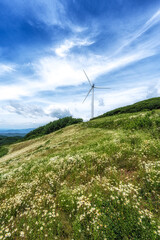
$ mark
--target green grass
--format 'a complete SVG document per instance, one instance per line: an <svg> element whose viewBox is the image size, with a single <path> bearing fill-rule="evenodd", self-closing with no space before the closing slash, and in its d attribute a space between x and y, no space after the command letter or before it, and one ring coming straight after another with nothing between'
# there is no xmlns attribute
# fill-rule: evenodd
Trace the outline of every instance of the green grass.
<svg viewBox="0 0 160 240"><path fill-rule="evenodd" d="M160 233L158 226L160 222L159 218L160 214L159 210L160 188L160 143L159 124L160 110L155 111L114 116L99 119L67 127L57 132L44 136L40 138L9 146L10 151L9 154L3 157L0 163L0 230L0 239L70 239L79 240L91 239L95 240L104 239L110 240L115 239L152 240L158 240Z"/></svg>

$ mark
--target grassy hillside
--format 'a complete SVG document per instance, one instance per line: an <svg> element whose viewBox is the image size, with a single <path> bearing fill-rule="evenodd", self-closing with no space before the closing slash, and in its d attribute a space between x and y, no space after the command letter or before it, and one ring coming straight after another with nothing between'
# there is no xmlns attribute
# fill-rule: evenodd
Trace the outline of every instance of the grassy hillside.
<svg viewBox="0 0 160 240"><path fill-rule="evenodd" d="M119 108L116 109L103 114L104 115L101 115L93 119L99 118L103 118L103 117L115 115L125 113L133 113L138 112L151 110L160 109L160 97L156 97L158 98L153 98L146 100L138 102L134 104Z"/></svg>
<svg viewBox="0 0 160 240"><path fill-rule="evenodd" d="M155 111L125 114L103 118L67 127L53 133L31 140L15 144L9 146L9 153L0 159L0 239L58 239L79 240L92 239L96 240L105 239L110 240L117 239L130 240L128 239L141 240L158 240L160 236L159 220L160 179L160 110Z"/></svg>
<svg viewBox="0 0 160 240"><path fill-rule="evenodd" d="M35 129L27 134L24 138L26 140L32 139L34 138L48 134L49 134L67 126L68 126L79 123L83 121L82 119L78 119L70 117L64 117L64 118L56 120L45 125Z"/></svg>

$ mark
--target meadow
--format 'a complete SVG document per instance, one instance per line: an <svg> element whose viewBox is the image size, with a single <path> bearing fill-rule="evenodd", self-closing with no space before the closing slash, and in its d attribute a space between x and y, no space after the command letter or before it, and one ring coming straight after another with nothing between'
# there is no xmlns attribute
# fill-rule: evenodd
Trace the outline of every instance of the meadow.
<svg viewBox="0 0 160 240"><path fill-rule="evenodd" d="M116 239L131 240L156 240L160 239L160 129L160 110L153 110L153 111L115 115L93 120L85 123L81 123L64 128L50 134L23 142L18 143L6 146L8 153L0 158L0 239L33 239L83 240L87 239L94 240L111 240Z"/></svg>

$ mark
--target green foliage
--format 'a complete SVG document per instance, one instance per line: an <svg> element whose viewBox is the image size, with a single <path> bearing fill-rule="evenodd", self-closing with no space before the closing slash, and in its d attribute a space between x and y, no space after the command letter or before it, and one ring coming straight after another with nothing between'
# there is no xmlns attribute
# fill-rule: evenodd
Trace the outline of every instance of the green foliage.
<svg viewBox="0 0 160 240"><path fill-rule="evenodd" d="M0 157L2 157L8 153L8 149L5 147L0 147Z"/></svg>
<svg viewBox="0 0 160 240"><path fill-rule="evenodd" d="M153 98L146 100L138 102L132 105L127 106L119 108L116 109L103 114L104 115L101 115L93 119L102 118L108 116L109 116L125 113L133 113L137 112L146 111L157 109L160 109L160 97L156 97L158 98Z"/></svg>
<svg viewBox="0 0 160 240"><path fill-rule="evenodd" d="M135 115L131 114L127 113L129 114L118 115L102 118L101 118L84 123L84 126L86 123L87 127L103 128L110 129L118 129L120 128L126 130L148 130L154 128L159 129L156 127L159 127L160 123L159 119L157 119L157 116L154 120L154 115L150 112L144 112L140 114L136 114L135 112Z"/></svg>
<svg viewBox="0 0 160 240"><path fill-rule="evenodd" d="M14 143L22 139L22 137L18 136L13 137L1 136L0 137L0 146L5 145L13 144Z"/></svg>
<svg viewBox="0 0 160 240"><path fill-rule="evenodd" d="M74 118L70 117L67 117L51 122L44 126L42 126L28 133L24 138L26 140L32 139L34 138L48 134L49 134L58 130L67 126L79 123L83 121L83 120L79 118L79 119Z"/></svg>

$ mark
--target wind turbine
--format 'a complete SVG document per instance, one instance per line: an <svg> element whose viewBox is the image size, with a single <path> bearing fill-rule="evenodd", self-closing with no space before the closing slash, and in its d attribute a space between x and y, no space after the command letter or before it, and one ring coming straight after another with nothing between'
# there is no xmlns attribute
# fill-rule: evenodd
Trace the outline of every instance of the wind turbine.
<svg viewBox="0 0 160 240"><path fill-rule="evenodd" d="M94 116L94 91L95 87L97 89L109 89L111 88L102 87L98 87L94 85L96 84L92 84L89 78L84 70L83 71L89 83L90 87L91 87L82 103L84 103L84 102L87 98L91 91L92 91L92 95L91 108L91 118L95 117Z"/></svg>

